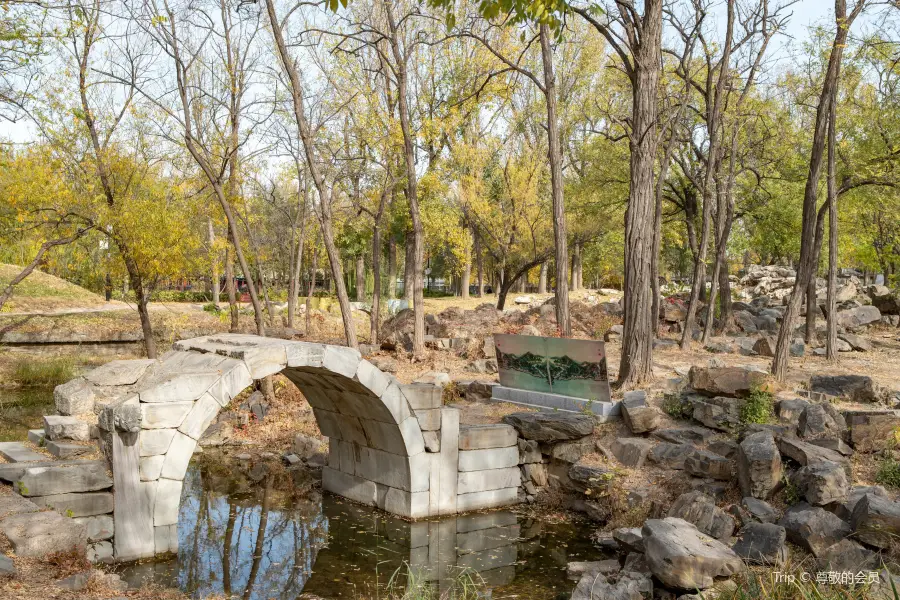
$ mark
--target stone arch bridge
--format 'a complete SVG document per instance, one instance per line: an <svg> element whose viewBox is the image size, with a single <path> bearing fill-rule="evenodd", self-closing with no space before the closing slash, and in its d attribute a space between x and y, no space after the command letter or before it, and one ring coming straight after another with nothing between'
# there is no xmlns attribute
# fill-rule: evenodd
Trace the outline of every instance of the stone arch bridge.
<svg viewBox="0 0 900 600"><path fill-rule="evenodd" d="M59 422L96 412L99 416L97 435L112 472L115 561L126 561L177 550L177 522L183 479L199 439L224 406L254 381L281 372L297 386L310 403L321 432L329 438L329 456L322 483L325 490L412 520L517 503L520 483L516 431L508 425L463 428L464 447L470 449L461 460L459 410L442 406L441 387L427 384L402 384L364 359L352 348L239 334L221 334L180 341L159 360L115 360L57 388L55 396Z"/></svg>

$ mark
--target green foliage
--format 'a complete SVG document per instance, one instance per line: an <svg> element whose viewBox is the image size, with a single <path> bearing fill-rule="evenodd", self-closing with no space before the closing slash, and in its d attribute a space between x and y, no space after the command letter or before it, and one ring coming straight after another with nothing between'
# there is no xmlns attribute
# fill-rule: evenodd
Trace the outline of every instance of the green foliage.
<svg viewBox="0 0 900 600"><path fill-rule="evenodd" d="M154 292L151 296L151 300L157 302L209 302L211 299L211 293L205 291L183 290L185 291L173 290L160 290Z"/></svg>
<svg viewBox="0 0 900 600"><path fill-rule="evenodd" d="M876 475L876 480L879 484L896 489L900 489L900 463L892 455L881 460Z"/></svg>
<svg viewBox="0 0 900 600"><path fill-rule="evenodd" d="M764 424L770 422L774 416L773 395L766 391L758 389L753 389L741 408L740 417L742 423L747 424L755 423L758 424Z"/></svg>
<svg viewBox="0 0 900 600"><path fill-rule="evenodd" d="M791 506L797 504L803 499L800 491L787 475L785 475L782 480L783 486L784 486L782 492L784 496L784 501L787 506Z"/></svg>
<svg viewBox="0 0 900 600"><path fill-rule="evenodd" d="M13 364L12 380L20 386L29 387L52 387L71 380L75 375L74 363L71 359L54 357L41 359L33 357L19 359Z"/></svg>
<svg viewBox="0 0 900 600"><path fill-rule="evenodd" d="M679 393L668 393L664 395L662 407L663 411L670 416L677 419L687 419L691 417L692 413L692 407Z"/></svg>

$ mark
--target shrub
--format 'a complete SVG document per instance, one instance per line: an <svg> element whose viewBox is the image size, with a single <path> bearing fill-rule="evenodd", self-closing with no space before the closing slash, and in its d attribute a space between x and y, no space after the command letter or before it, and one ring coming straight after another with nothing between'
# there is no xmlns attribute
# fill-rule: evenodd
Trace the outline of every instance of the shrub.
<svg viewBox="0 0 900 600"><path fill-rule="evenodd" d="M758 389L753 389L741 409L740 419L742 423L747 424L755 423L760 424L768 423L774 417L773 398L771 393Z"/></svg>
<svg viewBox="0 0 900 600"><path fill-rule="evenodd" d="M35 358L19 359L14 363L12 378L18 385L29 387L52 387L68 381L74 378L75 374L74 363L70 358L54 358L40 360Z"/></svg>
<svg viewBox="0 0 900 600"><path fill-rule="evenodd" d="M879 467L876 476L876 482L890 488L900 489L900 463L891 454L880 461Z"/></svg>
<svg viewBox="0 0 900 600"><path fill-rule="evenodd" d="M689 402L683 399L680 394L672 393L668 393L664 395L664 400L662 406L663 411L670 416L677 419L689 419L692 415L692 407Z"/></svg>

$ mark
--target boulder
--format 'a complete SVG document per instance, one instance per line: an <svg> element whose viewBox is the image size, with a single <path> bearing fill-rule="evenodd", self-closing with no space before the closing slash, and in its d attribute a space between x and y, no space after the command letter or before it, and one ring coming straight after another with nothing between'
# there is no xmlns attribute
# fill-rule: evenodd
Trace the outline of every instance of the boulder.
<svg viewBox="0 0 900 600"><path fill-rule="evenodd" d="M684 469L688 474L699 477L703 477L726 481L731 481L734 462L718 454L704 450L695 450L685 458L684 465Z"/></svg>
<svg viewBox="0 0 900 600"><path fill-rule="evenodd" d="M780 565L786 563L789 553L786 543L786 532L783 526L769 523L750 523L739 532L738 539L732 548L735 553L743 559L753 564L770 565Z"/></svg>
<svg viewBox="0 0 900 600"><path fill-rule="evenodd" d="M555 444L542 444L542 453L562 462L572 464L576 463L581 459L583 455L590 453L593 449L593 445L591 436L586 436L580 439L569 441L560 442Z"/></svg>
<svg viewBox="0 0 900 600"><path fill-rule="evenodd" d="M890 496L884 487L878 485L873 486L855 486L850 489L846 500L828 505L825 508L836 515L843 520L849 522L856 505L865 495L870 494L889 499Z"/></svg>
<svg viewBox="0 0 900 600"><path fill-rule="evenodd" d="M696 527L682 519L668 517L664 519L650 519L643 525L642 532L647 563L654 576L667 586L687 590L705 589L712 586L717 578L728 577L744 571L746 566L735 552L722 543L700 532Z"/></svg>
<svg viewBox="0 0 900 600"><path fill-rule="evenodd" d="M810 378L809 391L858 402L876 402L882 397L882 391L874 382L871 377L862 375L815 375Z"/></svg>
<svg viewBox="0 0 900 600"><path fill-rule="evenodd" d="M612 583L603 574L597 573L586 574L581 577L575 589L570 596L571 600L643 600L645 591L652 592L652 583L647 575L628 571L620 574Z"/></svg>
<svg viewBox="0 0 900 600"><path fill-rule="evenodd" d="M829 403L813 404L806 407L801 414L798 421L798 433L803 439L810 440L825 437L836 437L844 433L847 427L844 417Z"/></svg>
<svg viewBox="0 0 900 600"><path fill-rule="evenodd" d="M726 540L733 534L735 525L732 517L716 506L712 498L698 491L693 491L680 495L670 507L667 516L683 519L692 524L701 532L720 540Z"/></svg>
<svg viewBox="0 0 900 600"><path fill-rule="evenodd" d="M843 456L851 456L855 451L840 438L818 438L818 439L809 440L812 444L837 452Z"/></svg>
<svg viewBox="0 0 900 600"><path fill-rule="evenodd" d="M742 499L741 504L753 518L762 523L776 523L782 515L767 502L763 500L747 496Z"/></svg>
<svg viewBox="0 0 900 600"><path fill-rule="evenodd" d="M582 414L555 412L535 412L533 413L513 413L505 416L501 421L514 427L523 439L545 442L553 442L577 439L589 435L593 432L594 420L591 416Z"/></svg>
<svg viewBox="0 0 900 600"><path fill-rule="evenodd" d="M4 555L0 554L0 578L11 577L15 577L17 573L16 567L11 559Z"/></svg>
<svg viewBox="0 0 900 600"><path fill-rule="evenodd" d="M708 444L707 449L712 452L729 459L733 459L736 457L738 449L738 443L729 439L723 439L721 440L716 440Z"/></svg>
<svg viewBox="0 0 900 600"><path fill-rule="evenodd" d="M851 281L844 285L838 287L836 291L835 298L836 302L839 303L847 302L853 299L859 292L857 286Z"/></svg>
<svg viewBox="0 0 900 600"><path fill-rule="evenodd" d="M624 552L636 552L643 553L645 550L642 529L638 527L622 528L615 529L612 533L615 540L618 544L620 550Z"/></svg>
<svg viewBox="0 0 900 600"><path fill-rule="evenodd" d="M48 415L43 418L44 422L44 431L47 439L55 441L61 440L90 441L90 424L73 416L68 416Z"/></svg>
<svg viewBox="0 0 900 600"><path fill-rule="evenodd" d="M59 552L85 551L87 543L87 533L85 525L77 523L73 520L53 511L46 512L22 513L10 516L0 520L0 532L8 538L17 557L36 557Z"/></svg>
<svg viewBox="0 0 900 600"><path fill-rule="evenodd" d="M739 398L717 396L712 398L708 398L704 396L692 396L690 400L693 407L693 419L708 427L723 431L732 431L741 425L741 410L746 401Z"/></svg>
<svg viewBox="0 0 900 600"><path fill-rule="evenodd" d="M754 321L753 315L747 310L735 310L732 314L735 324L739 329L745 333L756 333L758 329Z"/></svg>
<svg viewBox="0 0 900 600"><path fill-rule="evenodd" d="M849 309L837 311L835 318L837 326L846 329L854 329L878 322L881 318L881 311L875 306L860 306Z"/></svg>
<svg viewBox="0 0 900 600"><path fill-rule="evenodd" d="M62 415L92 414L95 403L95 395L94 388L85 378L77 378L65 383L57 386L54 390L54 399L57 411Z"/></svg>
<svg viewBox="0 0 900 600"><path fill-rule="evenodd" d="M798 424L800 416L807 407L810 406L810 402L801 398L786 398L777 402L775 406L776 413L779 419L783 422L793 424Z"/></svg>
<svg viewBox="0 0 900 600"><path fill-rule="evenodd" d="M853 350L861 352L870 352L874 350L873 344L866 338L862 336L850 333L839 334L838 338L848 344Z"/></svg>
<svg viewBox="0 0 900 600"><path fill-rule="evenodd" d="M792 480L794 484L810 504L816 506L822 506L834 502L840 502L846 500L849 490L849 482L844 468L840 465L830 462L822 462L802 467L793 475Z"/></svg>
<svg viewBox="0 0 900 600"><path fill-rule="evenodd" d="M292 446L293 453L301 460L307 460L319 451L321 443L318 439L302 434L296 434Z"/></svg>
<svg viewBox="0 0 900 600"><path fill-rule="evenodd" d="M762 499L769 499L780 486L783 472L783 465L779 451L771 432L762 431L748 436L739 445L737 456L737 470L740 487L743 495Z"/></svg>
<svg viewBox="0 0 900 600"><path fill-rule="evenodd" d="M900 315L900 292L894 292L885 286L881 285L876 285L869 288L868 293L873 305L884 315Z"/></svg>
<svg viewBox="0 0 900 600"><path fill-rule="evenodd" d="M649 406L646 401L646 392L642 391L631 391L625 393L621 405L622 418L632 433L643 433L655 430L659 425L660 416L659 411L653 407Z"/></svg>
<svg viewBox="0 0 900 600"><path fill-rule="evenodd" d="M770 335L762 335L754 344L753 349L758 355L766 357L774 357L777 341L775 337Z"/></svg>
<svg viewBox="0 0 900 600"><path fill-rule="evenodd" d="M819 507L813 507L805 503L800 503L788 509L778 524L785 528L788 540L792 543L805 549L817 557L824 552L827 548L850 535L852 530L849 525L835 515Z"/></svg>
<svg viewBox="0 0 900 600"><path fill-rule="evenodd" d="M863 543L880 548L885 549L897 544L897 540L900 539L900 503L874 494L865 494L856 504L850 520L856 538Z"/></svg>
<svg viewBox="0 0 900 600"><path fill-rule="evenodd" d="M652 441L642 438L617 438L613 443L611 447L611 451L618 461L627 467L640 469L642 467L649 453L654 445Z"/></svg>
<svg viewBox="0 0 900 600"><path fill-rule="evenodd" d="M615 472L609 469L603 467L587 465L577 463L569 468L567 472L570 485L574 490L588 495L601 496L608 493L615 477Z"/></svg>
<svg viewBox="0 0 900 600"><path fill-rule="evenodd" d="M648 456L651 462L664 466L671 469L682 470L686 460L697 448L691 444L675 444L666 442L662 442L655 445Z"/></svg>
<svg viewBox="0 0 900 600"><path fill-rule="evenodd" d="M874 552L866 548L857 542L850 539L843 539L824 550L817 560L818 568L822 571L853 572L876 570L880 563L879 556Z"/></svg>
<svg viewBox="0 0 900 600"><path fill-rule="evenodd" d="M815 464L823 462L832 462L844 465L848 464L846 457L835 451L815 445L787 435L783 435L777 437L777 443L778 449L781 453L803 466Z"/></svg>
<svg viewBox="0 0 900 600"><path fill-rule="evenodd" d="M765 385L769 375L766 372L749 367L732 366L718 367L705 367L693 366L688 374L691 387L697 392L710 396L746 396L751 390Z"/></svg>
<svg viewBox="0 0 900 600"><path fill-rule="evenodd" d="M890 449L896 442L896 433L900 425L900 417L892 412L886 413L865 412L867 413L849 413L846 418L850 433L850 442L855 450L859 452L874 452Z"/></svg>
<svg viewBox="0 0 900 600"><path fill-rule="evenodd" d="M702 427L694 426L695 427L673 428L653 431L653 436L664 441L677 444L684 443L689 443L706 444L717 432Z"/></svg>
<svg viewBox="0 0 900 600"><path fill-rule="evenodd" d="M481 374L492 374L497 373L498 369L497 359L493 358L485 358L483 359L476 359L467 365L464 370L470 372Z"/></svg>

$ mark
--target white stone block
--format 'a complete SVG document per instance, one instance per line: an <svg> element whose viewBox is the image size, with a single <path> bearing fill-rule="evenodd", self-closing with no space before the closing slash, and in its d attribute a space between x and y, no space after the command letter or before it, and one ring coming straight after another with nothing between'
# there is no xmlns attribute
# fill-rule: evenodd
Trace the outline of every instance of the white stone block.
<svg viewBox="0 0 900 600"><path fill-rule="evenodd" d="M206 430L218 414L221 407L211 394L206 393L195 402L178 430L193 439L198 440Z"/></svg>
<svg viewBox="0 0 900 600"><path fill-rule="evenodd" d="M426 431L422 433L426 451L432 453L438 453L440 450L440 431Z"/></svg>
<svg viewBox="0 0 900 600"><path fill-rule="evenodd" d="M89 382L82 378L78 378L57 386L54 390L54 400L57 411L62 415L92 414L95 404L95 391L93 386Z"/></svg>
<svg viewBox="0 0 900 600"><path fill-rule="evenodd" d="M153 430L142 430L140 433L140 456L143 457L161 455L167 452L176 433L175 429L155 429Z"/></svg>
<svg viewBox="0 0 900 600"><path fill-rule="evenodd" d="M381 396L390 383L389 379L383 372L368 361L363 359L359 363L356 374L357 381L368 389L376 396Z"/></svg>
<svg viewBox="0 0 900 600"><path fill-rule="evenodd" d="M154 481L159 479L164 461L165 461L165 454L151 456L140 458L140 477L141 481Z"/></svg>
<svg viewBox="0 0 900 600"><path fill-rule="evenodd" d="M386 423L372 420L360 419L361 424L365 432L368 446L405 456L414 455L424 451L424 440L416 418L410 417L400 424Z"/></svg>
<svg viewBox="0 0 900 600"><path fill-rule="evenodd" d="M111 539L114 534L114 523L112 515L108 514L99 515L84 517L75 517L73 520L85 526L87 531L88 541L94 542Z"/></svg>
<svg viewBox="0 0 900 600"><path fill-rule="evenodd" d="M66 439L78 441L90 441L90 424L73 416L48 415L43 417L45 435L48 439L53 441Z"/></svg>
<svg viewBox="0 0 900 600"><path fill-rule="evenodd" d="M453 514L457 513L456 500L457 496L459 452L458 448L459 430L459 410L451 408L443 408L442 413L441 446L439 454L431 454L430 481L430 505L429 510L431 516Z"/></svg>
<svg viewBox="0 0 900 600"><path fill-rule="evenodd" d="M277 343L269 343L254 347L243 349L238 353L232 353L231 356L241 359L248 365L252 379L260 379L267 376L275 374L283 370L287 365L286 349L281 341Z"/></svg>
<svg viewBox="0 0 900 600"><path fill-rule="evenodd" d="M181 481L185 477L186 470L196 446L196 441L190 437L179 432L176 432L165 458L161 472L161 477L164 478Z"/></svg>
<svg viewBox="0 0 900 600"><path fill-rule="evenodd" d="M116 386L131 385L137 382L144 374L148 368L156 363L156 359L136 359L134 360L115 360L94 369L85 374L85 378L89 381L97 385L104 386Z"/></svg>
<svg viewBox="0 0 900 600"><path fill-rule="evenodd" d="M325 491L328 491L361 503L371 506L375 506L377 498L376 486L375 482L335 470L325 466L322 473L322 486Z"/></svg>
<svg viewBox="0 0 900 600"><path fill-rule="evenodd" d="M383 510L396 515L414 519L422 518L428 516L429 501L429 491L417 492L409 492L393 488L388 488L384 502Z"/></svg>
<svg viewBox="0 0 900 600"><path fill-rule="evenodd" d="M156 487L158 482L141 482L139 478L139 445L136 441L138 434L132 433L126 434L117 432L112 434L113 474L116 506L121 509L114 511L114 522L115 532L114 543L116 560L127 561L154 556L153 529L153 512L156 496Z"/></svg>
<svg viewBox="0 0 900 600"><path fill-rule="evenodd" d="M396 383L392 383L381 393L381 400L384 405L391 416L391 420L395 423L400 423L412 414L406 398L402 391L401 387Z"/></svg>
<svg viewBox="0 0 900 600"><path fill-rule="evenodd" d="M459 450L459 471L479 471L512 467L518 465L518 447L510 447L508 448L499 448L479 450Z"/></svg>
<svg viewBox="0 0 900 600"><path fill-rule="evenodd" d="M221 376L219 372L187 373L174 373L162 376L138 391L141 403L164 403L196 400L211 387Z"/></svg>
<svg viewBox="0 0 900 600"><path fill-rule="evenodd" d="M489 425L474 425L461 428L459 446L461 450L470 450L509 447L517 445L517 435L516 431L512 426L504 424L493 424Z"/></svg>
<svg viewBox="0 0 900 600"><path fill-rule="evenodd" d="M144 403L140 405L142 415L141 428L146 429L178 428L184 420L185 416L189 413L194 405L194 402L188 401L183 402L176 402L152 404Z"/></svg>
<svg viewBox="0 0 900 600"><path fill-rule="evenodd" d="M319 429L322 434L332 439L338 440L343 439L338 419L342 416L335 412L314 408L313 411Z"/></svg>
<svg viewBox="0 0 900 600"><path fill-rule="evenodd" d="M287 365L289 367L311 367L318 368L322 367L325 349L325 345L306 342L289 342L285 344Z"/></svg>
<svg viewBox="0 0 900 600"><path fill-rule="evenodd" d="M457 511L464 512L510 505L518 502L518 488L509 488L464 494L459 494L457 498Z"/></svg>
<svg viewBox="0 0 900 600"><path fill-rule="evenodd" d="M423 431L435 431L441 429L441 409L426 409L424 410L414 410L414 414L419 421L420 427Z"/></svg>
<svg viewBox="0 0 900 600"><path fill-rule="evenodd" d="M153 513L153 522L154 526L169 525L177 524L182 488L182 481L162 478L157 483L156 500Z"/></svg>
<svg viewBox="0 0 900 600"><path fill-rule="evenodd" d="M518 487L521 483L521 474L518 466L514 466L500 469L494 469L482 471L474 471L460 472L458 475L458 493L462 494L487 491L505 488Z"/></svg>
<svg viewBox="0 0 900 600"><path fill-rule="evenodd" d="M154 526L154 545L156 554L174 553L178 553L178 535L176 523L169 525Z"/></svg>
<svg viewBox="0 0 900 600"><path fill-rule="evenodd" d="M443 387L431 384L404 384L400 386L410 406L414 410L418 410L437 409L442 407L443 401Z"/></svg>
<svg viewBox="0 0 900 600"><path fill-rule="evenodd" d="M357 350L347 347L329 345L325 346L322 365L325 369L351 379L356 375L361 356Z"/></svg>
<svg viewBox="0 0 900 600"><path fill-rule="evenodd" d="M223 371L221 376L209 387L208 392L220 405L224 407L237 395L252 384L253 380L247 367L242 361L233 360L229 360L227 368Z"/></svg>

